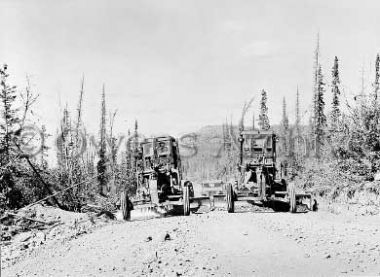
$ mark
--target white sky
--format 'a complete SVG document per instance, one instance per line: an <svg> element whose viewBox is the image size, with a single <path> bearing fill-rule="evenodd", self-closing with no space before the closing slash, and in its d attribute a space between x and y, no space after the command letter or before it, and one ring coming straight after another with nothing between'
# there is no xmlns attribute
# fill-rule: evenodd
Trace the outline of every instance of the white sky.
<svg viewBox="0 0 380 277"><path fill-rule="evenodd" d="M35 110L41 121L47 124L48 132L55 134L60 115L60 102L74 109L77 103L81 74L85 75L84 121L90 132L98 132L101 93L102 83L106 84L107 109L117 109L116 128L118 132L126 133L128 128L132 128L134 119L138 119L143 132L147 134L165 132L175 134L196 130L200 127L211 124L219 124L232 115L236 124L244 101L255 95L258 101L261 88L268 90L270 116L271 122L280 122L282 97L286 96L290 115L293 121L296 86L300 89L303 110L307 110L311 99L313 55L318 30L321 38L322 66L328 84L334 55L340 58L341 77L347 97L351 97L360 89L360 69L364 65L367 81L372 81L374 74L371 70L376 53L380 51L380 1L286 0L271 1L203 0L100 1L0 0L0 63L7 62L15 83L21 88L25 86L24 74L30 74L40 97Z"/></svg>

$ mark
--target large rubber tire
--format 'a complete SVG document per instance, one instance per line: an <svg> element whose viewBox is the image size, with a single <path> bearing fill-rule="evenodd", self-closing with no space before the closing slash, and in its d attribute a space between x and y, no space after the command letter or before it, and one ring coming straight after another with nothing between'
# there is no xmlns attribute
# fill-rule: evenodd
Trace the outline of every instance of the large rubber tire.
<svg viewBox="0 0 380 277"><path fill-rule="evenodd" d="M184 216L189 216L190 214L190 185L188 184L184 186L183 191L183 208Z"/></svg>
<svg viewBox="0 0 380 277"><path fill-rule="evenodd" d="M229 213L234 213L234 193L233 189L232 184L228 184L226 188L226 193L227 211Z"/></svg>
<svg viewBox="0 0 380 277"><path fill-rule="evenodd" d="M122 216L123 220L130 220L131 213L130 202L129 197L128 199L128 194L124 191L122 191L121 196L120 203L121 201L121 206Z"/></svg>
<svg viewBox="0 0 380 277"><path fill-rule="evenodd" d="M296 207L296 198L295 185L292 183L290 183L288 187L289 205L289 212L294 213L296 213L297 208Z"/></svg>

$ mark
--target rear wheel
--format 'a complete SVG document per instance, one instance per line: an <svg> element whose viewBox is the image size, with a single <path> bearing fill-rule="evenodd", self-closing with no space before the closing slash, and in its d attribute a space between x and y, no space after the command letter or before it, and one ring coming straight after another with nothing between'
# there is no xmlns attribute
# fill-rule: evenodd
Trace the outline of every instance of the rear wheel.
<svg viewBox="0 0 380 277"><path fill-rule="evenodd" d="M295 185L292 183L290 183L288 189L289 203L290 207L289 210L291 213L295 213L296 211L296 198Z"/></svg>
<svg viewBox="0 0 380 277"><path fill-rule="evenodd" d="M188 184L184 186L183 191L183 206L184 216L189 216L190 214L190 185Z"/></svg>
<svg viewBox="0 0 380 277"><path fill-rule="evenodd" d="M128 194L124 191L122 191L121 196L121 200L120 198L121 203L121 207L123 220L130 220L130 216L131 210L129 202Z"/></svg>
<svg viewBox="0 0 380 277"><path fill-rule="evenodd" d="M234 192L232 186L232 184L228 184L226 190L226 191L227 209L228 213L234 213Z"/></svg>

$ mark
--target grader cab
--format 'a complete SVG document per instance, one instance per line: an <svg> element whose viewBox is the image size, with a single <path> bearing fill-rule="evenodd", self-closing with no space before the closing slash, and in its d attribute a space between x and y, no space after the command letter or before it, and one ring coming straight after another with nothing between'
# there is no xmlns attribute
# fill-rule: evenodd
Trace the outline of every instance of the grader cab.
<svg viewBox="0 0 380 277"><path fill-rule="evenodd" d="M178 142L174 137L168 136L146 138L140 145L140 153L138 159L138 170L136 175L137 181L137 187L136 196L130 199L124 192L121 197L123 217L126 220L130 219L131 210L139 210L146 214L159 210L163 214L169 212L181 212L186 216L190 214L190 204L202 199L194 198L194 192L192 183L182 179L181 162Z"/></svg>
<svg viewBox="0 0 380 277"><path fill-rule="evenodd" d="M312 201L310 194L300 193L296 194L294 185L286 183L286 170L282 165L278 170L277 163L277 153L276 149L277 137L275 133L270 131L251 130L253 131L242 131L239 138L240 146L239 164L240 178L233 183L229 183L226 188L227 211L230 213L234 212L235 205L235 201L242 201L261 202L261 204L270 206L276 209L276 207L288 207L290 212L296 212L297 208L297 204L301 204L302 200L308 199L309 209L311 209Z"/></svg>

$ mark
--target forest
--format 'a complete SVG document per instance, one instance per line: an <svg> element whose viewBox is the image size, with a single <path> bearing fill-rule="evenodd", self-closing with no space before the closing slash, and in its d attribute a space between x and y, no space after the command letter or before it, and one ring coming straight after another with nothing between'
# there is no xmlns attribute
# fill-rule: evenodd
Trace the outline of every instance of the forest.
<svg viewBox="0 0 380 277"><path fill-rule="evenodd" d="M188 178L199 181L206 178L227 180L238 174L236 165L238 152L237 142L240 131L250 129L274 130L279 135L279 160L287 165L292 179L301 188L311 190L318 196L347 202L358 201L358 195L366 194L366 201L372 201L370 195L378 196L380 191L380 100L378 99L380 87L380 55L374 56L375 66L370 89L363 89L355 98L354 104L350 104L342 98L341 76L338 56L328 65L321 66L319 57L320 53L318 41L314 54L312 110L307 124L302 123L301 114L300 91L296 88L296 116L292 120L288 116L286 98L283 99L282 118L281 123L272 126L268 115L268 102L275 92L267 92L264 88L260 93L260 108L258 120L253 116L251 126L245 126L246 118L252 104L253 98L244 104L239 122L226 122L218 126L209 126L190 136L180 138L184 152L194 146L197 150L195 155L182 155L183 170ZM37 124L32 111L38 107L38 93L33 90L27 77L24 91L9 82L8 65L3 65L0 70L1 80L0 179L0 214L24 207L37 202L45 202L65 210L79 212L86 211L89 203L101 203L115 207L121 191L125 190L132 195L136 192L136 174L138 167L139 143L143 137L139 132L139 125L137 121L125 137L116 136L113 126L118 113L106 106L106 90L103 86L100 102L99 123L99 131L96 136L88 133L82 119L82 102L86 98L84 77L78 90L77 109L71 112L66 106L62 113L55 146L47 145L46 141L49 136L44 125ZM55 165L49 164L47 154L55 153L57 160ZM331 94L332 102L326 103L326 94Z"/></svg>

